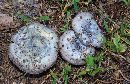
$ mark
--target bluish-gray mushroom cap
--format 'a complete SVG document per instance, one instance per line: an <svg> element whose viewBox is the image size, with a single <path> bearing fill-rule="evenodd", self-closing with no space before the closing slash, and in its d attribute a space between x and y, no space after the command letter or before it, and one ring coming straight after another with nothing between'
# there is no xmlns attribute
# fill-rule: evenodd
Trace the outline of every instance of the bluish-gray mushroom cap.
<svg viewBox="0 0 130 84"><path fill-rule="evenodd" d="M47 27L39 23L33 23L19 29L18 33L12 36L12 39L13 43L10 43L9 50L9 57L12 62L21 70L27 73L32 74L38 74L42 72L47 70L48 69L56 62L57 56L57 48L58 48L57 44L58 42L58 38L55 32Z"/></svg>
<svg viewBox="0 0 130 84"><path fill-rule="evenodd" d="M83 12L81 13L80 13L77 15L76 16L73 20L72 22L72 26L74 30L79 36L81 42L85 45L91 45L95 47L99 47L98 48L102 46L103 42L103 40L104 34L103 36L102 32L97 23L94 19L92 15L93 14L91 14L88 12Z"/></svg>
<svg viewBox="0 0 130 84"><path fill-rule="evenodd" d="M86 56L90 54L94 54L95 53L95 49L93 47L89 47L82 44L76 36L74 32L75 31L69 30L65 32L64 33L60 38L59 45L61 54L62 54L63 59L64 59L70 63L74 65L81 65L85 64L85 60Z"/></svg>

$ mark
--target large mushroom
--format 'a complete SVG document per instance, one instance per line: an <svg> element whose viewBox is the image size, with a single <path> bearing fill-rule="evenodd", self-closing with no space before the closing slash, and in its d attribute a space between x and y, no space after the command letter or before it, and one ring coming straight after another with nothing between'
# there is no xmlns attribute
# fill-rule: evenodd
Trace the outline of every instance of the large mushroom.
<svg viewBox="0 0 130 84"><path fill-rule="evenodd" d="M76 16L73 20L72 22L72 26L74 30L78 35L78 37L79 37L81 42L85 45L91 45L95 47L99 47L98 48L102 46L103 40L104 35L102 34L101 30L98 25L96 21L94 19L92 15L93 14L91 14L88 12L83 12L81 13L80 13L77 15Z"/></svg>
<svg viewBox="0 0 130 84"><path fill-rule="evenodd" d="M32 74L38 74L48 69L56 62L57 56L57 51L58 45L57 47L58 38L55 32L47 27L39 23L34 23L30 24L21 28L20 29L16 34L12 36L12 42L9 47L9 57L12 62L21 70L27 73Z"/></svg>
<svg viewBox="0 0 130 84"><path fill-rule="evenodd" d="M60 38L59 45L61 54L62 54L63 59L67 60L68 62L74 65L81 65L85 64L85 60L86 56L90 54L94 54L95 53L95 49L93 47L89 47L82 44L79 40L74 31L70 30L69 30L65 32L64 33Z"/></svg>

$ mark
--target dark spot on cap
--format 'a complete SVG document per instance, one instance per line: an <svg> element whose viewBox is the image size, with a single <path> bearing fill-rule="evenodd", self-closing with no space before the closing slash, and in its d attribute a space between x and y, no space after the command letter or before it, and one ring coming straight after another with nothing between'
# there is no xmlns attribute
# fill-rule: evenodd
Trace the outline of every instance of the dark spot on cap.
<svg viewBox="0 0 130 84"><path fill-rule="evenodd" d="M82 16L80 16L80 19L82 19Z"/></svg>
<svg viewBox="0 0 130 84"><path fill-rule="evenodd" d="M89 52L92 54L92 51Z"/></svg>
<svg viewBox="0 0 130 84"><path fill-rule="evenodd" d="M74 42L70 43L73 44L74 44Z"/></svg>
<svg viewBox="0 0 130 84"><path fill-rule="evenodd" d="M67 48L68 50L68 47Z"/></svg>
<svg viewBox="0 0 130 84"><path fill-rule="evenodd" d="M16 54L18 51L15 51ZM20 51L20 53L21 53L21 52Z"/></svg>
<svg viewBox="0 0 130 84"><path fill-rule="evenodd" d="M89 37L92 37L92 34L88 34Z"/></svg>
<svg viewBox="0 0 130 84"><path fill-rule="evenodd" d="M77 50L73 49L71 50L74 52Z"/></svg>
<svg viewBox="0 0 130 84"><path fill-rule="evenodd" d="M44 68L46 68L46 65L44 65Z"/></svg>
<svg viewBox="0 0 130 84"><path fill-rule="evenodd" d="M71 37L74 39L76 37Z"/></svg>
<svg viewBox="0 0 130 84"><path fill-rule="evenodd" d="M85 47L82 48L85 49Z"/></svg>
<svg viewBox="0 0 130 84"><path fill-rule="evenodd" d="M23 59L23 63L27 62L25 61L27 60Z"/></svg>
<svg viewBox="0 0 130 84"><path fill-rule="evenodd" d="M84 53L82 54L85 56L88 54Z"/></svg>
<svg viewBox="0 0 130 84"><path fill-rule="evenodd" d="M86 40L86 38L82 38L85 40Z"/></svg>
<svg viewBox="0 0 130 84"><path fill-rule="evenodd" d="M37 53L34 53L34 56L37 56Z"/></svg>
<svg viewBox="0 0 130 84"><path fill-rule="evenodd" d="M26 66L27 68L27 65Z"/></svg>
<svg viewBox="0 0 130 84"><path fill-rule="evenodd" d="M64 47L64 45L61 46Z"/></svg>
<svg viewBox="0 0 130 84"><path fill-rule="evenodd" d="M72 58L70 58L70 60L75 60Z"/></svg>
<svg viewBox="0 0 130 84"><path fill-rule="evenodd" d="M69 41L72 39L68 38L66 39Z"/></svg>

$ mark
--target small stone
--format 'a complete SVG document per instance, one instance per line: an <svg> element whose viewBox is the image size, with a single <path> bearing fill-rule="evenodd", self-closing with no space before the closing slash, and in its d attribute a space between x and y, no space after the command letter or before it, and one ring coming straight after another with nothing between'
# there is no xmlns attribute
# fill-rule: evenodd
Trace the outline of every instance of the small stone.
<svg viewBox="0 0 130 84"><path fill-rule="evenodd" d="M14 84L18 84L15 82L11 83Z"/></svg>

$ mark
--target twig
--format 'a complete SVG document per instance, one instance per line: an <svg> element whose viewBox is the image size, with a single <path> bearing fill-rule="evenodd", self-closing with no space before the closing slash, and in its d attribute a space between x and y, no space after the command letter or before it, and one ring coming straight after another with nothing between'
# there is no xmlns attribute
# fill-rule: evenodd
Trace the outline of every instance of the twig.
<svg viewBox="0 0 130 84"><path fill-rule="evenodd" d="M116 54L112 52L111 53L110 51L111 55L115 56L119 58L119 57L127 61L127 60L124 56Z"/></svg>
<svg viewBox="0 0 130 84"><path fill-rule="evenodd" d="M46 79L44 80L43 80L41 84L45 84L46 81L45 81L46 80L51 76L50 74L46 76L48 77L44 78Z"/></svg>
<svg viewBox="0 0 130 84"><path fill-rule="evenodd" d="M130 84L130 80L126 77L124 76L121 70L118 70L118 71L124 79L128 81Z"/></svg>
<svg viewBox="0 0 130 84"><path fill-rule="evenodd" d="M111 84L111 82L108 82L97 79L93 84L94 84L98 81L103 83L104 84Z"/></svg>
<svg viewBox="0 0 130 84"><path fill-rule="evenodd" d="M123 59L129 63L125 57L121 55L119 55L109 51L109 50L104 51L107 52L111 53L109 54L118 58L122 58Z"/></svg>

